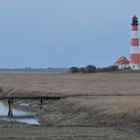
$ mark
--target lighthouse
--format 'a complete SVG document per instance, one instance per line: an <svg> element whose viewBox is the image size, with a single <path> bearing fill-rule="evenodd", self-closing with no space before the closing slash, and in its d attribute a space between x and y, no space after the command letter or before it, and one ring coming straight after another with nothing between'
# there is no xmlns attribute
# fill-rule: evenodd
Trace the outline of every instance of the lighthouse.
<svg viewBox="0 0 140 140"><path fill-rule="evenodd" d="M139 70L140 68L140 60L139 45L138 30L138 19L135 15L132 19L132 25L131 23L132 27L131 40L131 44L130 59L130 65L131 69L135 70Z"/></svg>

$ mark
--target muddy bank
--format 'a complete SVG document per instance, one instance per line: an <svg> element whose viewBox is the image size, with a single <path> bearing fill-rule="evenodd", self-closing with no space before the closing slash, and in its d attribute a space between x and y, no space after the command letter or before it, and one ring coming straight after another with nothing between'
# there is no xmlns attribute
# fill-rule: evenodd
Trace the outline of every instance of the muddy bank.
<svg viewBox="0 0 140 140"><path fill-rule="evenodd" d="M128 112L126 108L124 108L116 106L116 104L123 98L121 97L109 97L105 100L101 97L83 97L84 96L76 98L77 97L70 97L57 101L50 101L46 102L46 103L42 109L40 109L40 103L36 101L17 101L14 103L15 107L16 107L29 111L36 113L36 115L39 119L40 125L42 126L49 127L47 126L54 127L86 127L103 128L107 128L105 127L116 129L122 131L132 132L136 134L139 134L140 124L140 116L139 112L134 114L133 113L135 112Z"/></svg>
<svg viewBox="0 0 140 140"><path fill-rule="evenodd" d="M54 140L83 140L90 140L94 139L103 140L114 140L114 137L122 140L140 138L140 131L139 133L140 126L139 121L139 116L136 112L133 116L131 112L128 112L125 107L126 113L122 108L116 107L116 103L120 100L121 97L109 97L105 100L101 97L97 97L95 98L87 96L83 97L70 97L57 101L48 101L42 109L40 109L40 103L37 101L15 101L14 104L15 107L20 108L24 110L29 111L36 113L37 117L39 118L40 126L33 125L29 125L25 123L11 122L4 121L0 121L0 132L1 134L4 130L8 133L3 133L0 137L0 139L8 139L6 140L15 139L30 139L39 140L37 139L45 140L46 138ZM17 131L18 131L18 135L15 135ZM113 104L115 101L115 105ZM26 134L26 136L22 134Z"/></svg>
<svg viewBox="0 0 140 140"><path fill-rule="evenodd" d="M0 139L8 139L6 140L15 139L29 139L40 140L38 139L44 140L48 138L50 140L86 140L98 139L99 140L114 140L114 138L123 140L127 139L129 140L133 139L138 138L140 137L139 130L140 128L138 124L138 120L132 120L130 118L126 118L120 114L115 114L110 115L104 112L103 111L100 107L98 109L98 104L90 105L86 106L91 99L88 99L88 102L87 101L85 101L87 97L83 98L77 98L79 99L72 98L68 98L60 101L54 102L48 102L48 103L41 111L40 109L36 102L30 102L30 105L26 107L22 105L29 104L25 101L26 102L15 102L15 106L19 106L23 109L32 111L37 113L40 120L41 125L39 126L34 125L30 125L23 123L14 122L0 121ZM18 130L18 134L16 134L17 132Z"/></svg>

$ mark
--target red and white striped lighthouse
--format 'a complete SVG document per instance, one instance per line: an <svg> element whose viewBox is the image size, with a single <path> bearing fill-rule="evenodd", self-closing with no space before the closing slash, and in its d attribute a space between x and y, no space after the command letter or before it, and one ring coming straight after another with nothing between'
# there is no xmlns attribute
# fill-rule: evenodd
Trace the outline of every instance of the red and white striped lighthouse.
<svg viewBox="0 0 140 140"><path fill-rule="evenodd" d="M131 45L130 60L130 64L131 68L135 70L139 70L140 68L140 60L139 45L138 30L138 19L135 15L132 19L132 25L131 23L132 27L131 41Z"/></svg>

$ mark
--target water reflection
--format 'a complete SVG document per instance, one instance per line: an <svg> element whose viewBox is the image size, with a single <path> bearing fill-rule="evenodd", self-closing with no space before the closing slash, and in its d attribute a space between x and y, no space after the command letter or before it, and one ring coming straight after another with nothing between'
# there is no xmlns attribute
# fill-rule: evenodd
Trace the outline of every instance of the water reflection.
<svg viewBox="0 0 140 140"><path fill-rule="evenodd" d="M30 124L34 124L39 125L39 122L37 118L36 118L34 113L24 111L15 109L16 108L11 109L13 110L14 118L11 118L7 117L8 111L8 107L1 102L0 103L0 119L9 121L13 120L12 121L24 122Z"/></svg>

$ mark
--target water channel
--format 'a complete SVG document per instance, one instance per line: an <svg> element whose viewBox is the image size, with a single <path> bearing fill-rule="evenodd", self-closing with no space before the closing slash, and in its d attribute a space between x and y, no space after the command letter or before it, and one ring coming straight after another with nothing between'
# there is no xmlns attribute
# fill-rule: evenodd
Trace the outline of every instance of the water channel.
<svg viewBox="0 0 140 140"><path fill-rule="evenodd" d="M12 110L13 110L14 117L12 118L10 118L7 116L9 108L8 109L8 105L7 107L3 102L0 102L0 118L1 120L12 121L23 122L29 124L39 125L39 121L35 116L35 114L30 112L24 111L17 109L13 108Z"/></svg>

